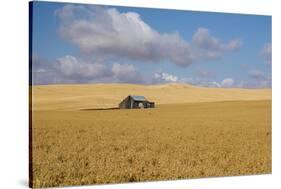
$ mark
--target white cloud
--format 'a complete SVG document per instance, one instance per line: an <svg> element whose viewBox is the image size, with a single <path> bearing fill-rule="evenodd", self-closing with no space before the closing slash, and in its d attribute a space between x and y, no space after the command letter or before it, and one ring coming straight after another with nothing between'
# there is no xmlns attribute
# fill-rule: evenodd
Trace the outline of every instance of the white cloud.
<svg viewBox="0 0 281 189"><path fill-rule="evenodd" d="M39 57L37 53L33 52L32 55L31 59L31 63L32 71L35 72L43 72L43 70L47 70L50 66L50 62L44 59L40 58Z"/></svg>
<svg viewBox="0 0 281 189"><path fill-rule="evenodd" d="M177 82L179 81L179 77L165 72L158 72L154 73L154 79L159 82Z"/></svg>
<svg viewBox="0 0 281 189"><path fill-rule="evenodd" d="M272 83L271 80L258 80L254 81L241 81L237 86L241 88L270 88L272 87Z"/></svg>
<svg viewBox="0 0 281 189"><path fill-rule="evenodd" d="M183 83L188 83L192 85L198 86L205 87L220 88L221 86L221 84L216 81L212 80L208 80L211 78L194 77L189 77L185 78L180 78L179 81Z"/></svg>
<svg viewBox="0 0 281 189"><path fill-rule="evenodd" d="M82 6L68 5L55 12L60 20L60 34L67 40L78 46L82 53L124 58L132 60L139 60L145 62L157 62L163 60L168 60L173 63L180 66L186 66L191 64L195 61L199 61L203 59L214 59L220 57L224 52L237 50L241 45L241 40L234 39L227 43L224 43L219 39L210 35L209 29L203 28L199 28L193 37L191 44L185 40L177 33L160 33L143 21L140 15L134 12L127 12L123 13L114 8L104 8L93 6Z"/></svg>
<svg viewBox="0 0 281 189"><path fill-rule="evenodd" d="M41 58L37 56L33 59L32 80L32 84L41 84L64 83L84 83L95 82L110 83L115 82L138 83L148 83L146 84L173 82L188 83L199 86L208 87L231 87L254 88L270 88L272 85L271 75L259 70L253 70L248 72L250 80L244 81L239 81L236 85L233 79L229 78L224 79L222 82L212 81L209 77L205 78L199 77L190 77L184 78L163 71L159 71L152 74L142 74L133 64L123 63L115 63L111 64L99 63L68 55L58 59L57 61L53 62ZM203 75L208 74L204 72ZM36 66L40 64L40 67Z"/></svg>
<svg viewBox="0 0 281 189"><path fill-rule="evenodd" d="M136 60L157 61L167 59L178 65L187 65L191 63L189 44L176 33L167 33L161 34L152 28L142 20L139 14L133 12L121 13L114 8L98 8L92 9L88 7L77 7L73 5L69 5L56 12L60 19L60 32L63 37L78 46L83 53L88 53L103 54L124 57Z"/></svg>
<svg viewBox="0 0 281 189"><path fill-rule="evenodd" d="M69 55L59 58L55 62L43 61L38 57L34 63L34 64L38 64L38 62L43 65L42 68L32 68L32 84L41 84L64 83L80 83L103 82L109 83L115 82L138 83L143 83L142 76L133 64L121 63L123 64L118 63L108 64L100 62L96 62L92 60L86 60Z"/></svg>
<svg viewBox="0 0 281 189"><path fill-rule="evenodd" d="M222 80L221 85L221 87L232 87L235 81L231 78L224 78L226 79Z"/></svg>
<svg viewBox="0 0 281 189"><path fill-rule="evenodd" d="M196 31L192 38L192 45L195 49L194 55L195 53L196 55L194 56L197 56L204 59L215 59L221 57L223 53L237 50L241 47L242 43L240 39L233 39L227 43L225 43L218 38L215 37L211 35L209 30L206 28L201 27Z"/></svg>
<svg viewBox="0 0 281 189"><path fill-rule="evenodd" d="M68 55L67 56L60 58L57 59L57 62L56 67L60 72L63 76L70 77L77 77L82 78L80 77L87 78L95 78L102 77L106 75L108 75L108 71L107 67L103 64L99 63L87 63L82 60L79 60L75 57Z"/></svg>
<svg viewBox="0 0 281 189"><path fill-rule="evenodd" d="M261 88L270 87L272 86L272 79L271 74L266 74L265 72L258 70L253 70L248 73L250 78L254 79L253 80L246 82L244 82L244 86L247 87Z"/></svg>
<svg viewBox="0 0 281 189"><path fill-rule="evenodd" d="M266 43L262 49L261 51L261 55L262 55L266 62L266 64L271 65L272 63L272 44L270 43Z"/></svg>
<svg viewBox="0 0 281 189"><path fill-rule="evenodd" d="M114 77L116 81L122 82L137 83L141 82L142 80L141 74L140 74L134 66L135 65L129 64L124 64L114 63L112 67L112 69L113 77Z"/></svg>
<svg viewBox="0 0 281 189"><path fill-rule="evenodd" d="M187 82L193 85L205 87L207 87L220 88L221 86L221 84L215 81L211 81L204 79L196 78L192 78L188 80L184 80Z"/></svg>
<svg viewBox="0 0 281 189"><path fill-rule="evenodd" d="M81 59L77 59L77 58L70 55L57 59L56 67L59 72L65 79L76 80L79 82L92 82L96 81L103 82L117 82L138 83L142 81L141 74L137 70L134 65L130 64L122 63L124 64L116 63L110 64L91 62L87 62Z"/></svg>
<svg viewBox="0 0 281 189"><path fill-rule="evenodd" d="M211 34L209 30L205 28L198 28L190 42L183 39L179 33L161 33L150 26L143 20L139 14L132 12L119 12L117 9L98 6L67 5L55 12L55 14L59 19L59 31L61 36L66 40L77 46L80 50L81 54L76 57L69 55L59 58L54 62L40 61L38 56L34 54L34 61L33 70L39 83L76 83L99 82L116 82L139 83L170 82L185 82L184 78L165 72L158 72L154 74L146 75L136 69L134 60L139 63L145 62L148 63L166 60L179 66L187 66L195 62L219 58L225 53L234 51L240 48L241 42L238 38L225 42ZM199 80L201 81L194 81L203 85L219 87L222 85L214 81ZM211 78L213 74L205 72L201 73L202 78Z"/></svg>
<svg viewBox="0 0 281 189"><path fill-rule="evenodd" d="M225 50L228 51L235 51L240 49L242 45L242 41L239 39L233 39L227 43L224 47Z"/></svg>
<svg viewBox="0 0 281 189"><path fill-rule="evenodd" d="M211 87L216 87L220 88L221 86L222 85L215 81L211 81L213 82L209 82L208 86Z"/></svg>
<svg viewBox="0 0 281 189"><path fill-rule="evenodd" d="M54 83L55 79L57 76L57 71L53 68L54 64L48 60L42 58L37 55L37 53L33 52L32 55L31 72L30 71L31 77L31 81L29 81L33 84L43 84Z"/></svg>

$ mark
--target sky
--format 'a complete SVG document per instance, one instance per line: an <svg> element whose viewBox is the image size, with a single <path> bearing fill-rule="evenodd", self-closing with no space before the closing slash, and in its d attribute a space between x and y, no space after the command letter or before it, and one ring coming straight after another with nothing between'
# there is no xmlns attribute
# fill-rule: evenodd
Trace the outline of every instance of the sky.
<svg viewBox="0 0 281 189"><path fill-rule="evenodd" d="M272 84L271 38L271 16L265 16L203 12L159 9L76 4L44 2L33 2L32 34L31 81L32 85L87 83L128 83L139 84L186 83L199 86L227 88L271 88Z"/></svg>

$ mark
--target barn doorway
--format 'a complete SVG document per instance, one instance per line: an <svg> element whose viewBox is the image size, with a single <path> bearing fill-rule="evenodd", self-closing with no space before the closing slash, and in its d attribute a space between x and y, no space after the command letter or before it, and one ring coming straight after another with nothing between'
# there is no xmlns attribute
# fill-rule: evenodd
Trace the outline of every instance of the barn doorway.
<svg viewBox="0 0 281 189"><path fill-rule="evenodd" d="M144 108L144 105L141 101L138 105L138 106L140 109Z"/></svg>

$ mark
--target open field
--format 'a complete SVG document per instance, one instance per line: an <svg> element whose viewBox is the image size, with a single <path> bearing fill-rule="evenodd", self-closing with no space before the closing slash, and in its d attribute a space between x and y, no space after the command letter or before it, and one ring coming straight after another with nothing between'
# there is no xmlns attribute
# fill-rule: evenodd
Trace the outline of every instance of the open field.
<svg viewBox="0 0 281 189"><path fill-rule="evenodd" d="M221 176L271 173L271 90L213 89L208 89L183 85L148 86L144 91L144 86L126 91L114 89L109 93L109 87L98 87L83 85L74 87L71 92L71 86L38 86L34 87L32 133L33 171L34 187L92 184L174 179L214 176ZM82 109L93 108L105 106L110 107L119 102L122 98L131 93L144 95L156 102L157 109L116 110L91 110L87 111ZM107 98L112 100L106 105ZM104 101L99 98L103 95Z"/></svg>
<svg viewBox="0 0 281 189"><path fill-rule="evenodd" d="M121 101L123 99L130 94L133 95L142 95L146 97L151 101L155 101L158 104L171 104L186 103L205 102L224 101L267 100L271 100L271 89L242 89L210 88L198 87L185 84L175 84L153 85L142 85L120 84L93 84L91 85L87 84L81 85L59 85L37 86L32 87L33 102L32 110L77 110L84 109L103 108L116 107Z"/></svg>

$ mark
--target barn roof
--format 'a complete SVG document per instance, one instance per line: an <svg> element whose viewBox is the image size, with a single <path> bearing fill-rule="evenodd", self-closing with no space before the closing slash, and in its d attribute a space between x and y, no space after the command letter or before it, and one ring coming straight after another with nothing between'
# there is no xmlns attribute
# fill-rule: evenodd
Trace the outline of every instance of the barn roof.
<svg viewBox="0 0 281 189"><path fill-rule="evenodd" d="M147 100L144 96L130 95L135 101L147 101Z"/></svg>

